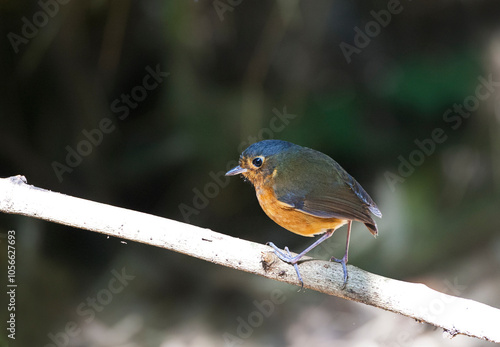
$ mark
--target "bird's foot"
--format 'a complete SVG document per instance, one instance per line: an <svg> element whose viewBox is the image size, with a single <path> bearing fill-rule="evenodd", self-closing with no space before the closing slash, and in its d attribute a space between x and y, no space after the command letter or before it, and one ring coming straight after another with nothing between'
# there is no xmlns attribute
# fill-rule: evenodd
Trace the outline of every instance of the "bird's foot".
<svg viewBox="0 0 500 347"><path fill-rule="evenodd" d="M343 272L343 284L342 289L345 289L346 287L348 276L347 267L346 269L347 259L347 253L343 258L339 259L338 259L334 257L331 258L330 261L334 261L342 264Z"/></svg>
<svg viewBox="0 0 500 347"><path fill-rule="evenodd" d="M283 261L292 264L296 263L298 259L294 259L297 257L293 257L287 247L285 247L286 254L280 249L272 242L269 242L266 244L274 249L274 253Z"/></svg>
<svg viewBox="0 0 500 347"><path fill-rule="evenodd" d="M287 252L285 253L283 252L276 246L271 241L266 244L273 248L274 252L281 260L294 266L298 279L301 285L301 289L303 288L304 284L298 268L298 264L297 263L300 258L301 257L295 256L297 257L293 257L288 248L287 246L283 249Z"/></svg>

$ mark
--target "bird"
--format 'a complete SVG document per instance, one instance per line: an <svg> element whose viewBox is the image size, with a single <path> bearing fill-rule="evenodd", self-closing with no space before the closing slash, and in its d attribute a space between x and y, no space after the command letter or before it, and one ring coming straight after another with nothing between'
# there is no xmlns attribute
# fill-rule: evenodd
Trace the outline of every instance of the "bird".
<svg viewBox="0 0 500 347"><path fill-rule="evenodd" d="M339 259L332 256L330 260L341 264L343 269L343 288L346 287L348 276L347 267L350 236L352 221L362 222L374 237L378 235L378 229L372 215L382 218L382 214L373 200L357 181L333 159L324 153L286 141L271 139L253 143L242 152L237 166L227 172L226 176L241 175L254 186L259 204L268 217L282 227L296 234L308 237L323 234L318 239L298 255L292 256L287 246L283 251L271 242L267 243L281 260L294 266L299 282L303 288L304 283L298 267L299 260L311 250L333 235L334 231L347 224L347 236L344 256Z"/></svg>

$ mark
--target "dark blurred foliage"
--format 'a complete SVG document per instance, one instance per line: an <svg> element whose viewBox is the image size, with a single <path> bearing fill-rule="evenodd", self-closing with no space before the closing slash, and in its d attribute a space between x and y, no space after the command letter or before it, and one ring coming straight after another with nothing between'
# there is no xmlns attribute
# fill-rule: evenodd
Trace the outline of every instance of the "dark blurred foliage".
<svg viewBox="0 0 500 347"><path fill-rule="evenodd" d="M355 27L366 33L366 25L393 1L128 1L14 1L0 1L0 27L4 36L0 43L0 177L24 174L31 184L62 193L179 220L260 243L270 241L298 252L312 241L284 231L265 216L258 205L252 187L238 179L222 177L242 149L255 140L274 137L319 150L332 156L365 187L385 215L379 222L380 235L375 241L361 225L355 226L349 263L384 276L420 282L445 291L448 283L460 283L458 294L499 307L500 221L500 114L495 85L485 98L473 104L480 79L500 81L500 1L401 1L401 12L393 15L362 49L346 58L340 44L355 45ZM1 234L17 230L17 341L8 341L12 346L50 345L49 333L62 332L69 321L76 321L80 333L67 344L73 346L221 346L224 332L237 335L238 317L246 318L255 309L253 301L267 300L276 288L287 294L287 300L243 341L245 346L352 345L367 342L377 345L416 345L424 338L426 345L482 345L473 339L442 340L440 333L388 313L309 291L297 294L293 288L160 249L22 217L0 215ZM114 271L124 268L136 278L92 319L77 312L77 307L106 287ZM103 134L82 161L59 179L53 167L54 161L67 166L68 149L76 151L105 118L114 130ZM416 141L429 140L439 127L447 140L434 144L420 161ZM151 70L161 72L158 85L142 95L140 87ZM328 243L340 256L346 231L340 229ZM401 172L402 159L419 162L405 178ZM454 106L468 103L475 109L465 117L459 116ZM23 26L39 21L32 38L23 37ZM194 207L206 193L210 195L200 209ZM128 93L142 101L123 101ZM23 39L12 45L12 32ZM39 15L45 6L50 15Z"/></svg>

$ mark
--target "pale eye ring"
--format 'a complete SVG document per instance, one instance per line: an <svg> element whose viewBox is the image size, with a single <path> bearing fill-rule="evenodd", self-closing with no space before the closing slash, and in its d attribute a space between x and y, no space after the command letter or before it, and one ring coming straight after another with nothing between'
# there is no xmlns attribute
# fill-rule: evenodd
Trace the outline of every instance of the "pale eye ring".
<svg viewBox="0 0 500 347"><path fill-rule="evenodd" d="M252 160L252 165L257 168L260 168L262 166L263 162L263 158L261 157L257 157Z"/></svg>

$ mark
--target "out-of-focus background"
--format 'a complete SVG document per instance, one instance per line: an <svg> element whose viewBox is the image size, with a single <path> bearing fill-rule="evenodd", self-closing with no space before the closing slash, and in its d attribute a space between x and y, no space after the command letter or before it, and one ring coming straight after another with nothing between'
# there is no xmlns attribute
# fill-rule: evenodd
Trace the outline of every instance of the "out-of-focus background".
<svg viewBox="0 0 500 347"><path fill-rule="evenodd" d="M407 281L421 282L441 291L500 307L500 75L500 1L258 1L229 0L191 1L69 0L0 1L0 177L24 174L30 184L66 194L174 219L260 243L270 241L298 252L312 242L276 226L260 209L252 187L239 178L224 178L223 173L236 161L242 149L259 139L278 138L319 150L333 157L364 186L380 207L379 237L375 240L361 224L354 227L349 262L370 272ZM398 315L310 291L221 267L176 253L32 219L1 214L0 218L1 292L6 288L7 231L16 231L17 290L16 301L16 340L6 339L7 299L2 295L1 343L13 346L249 346L486 346L490 343L466 337L443 338L442 331ZM341 228L315 256L324 259L342 254L346 230ZM439 316L451 303L442 301L423 309Z"/></svg>

